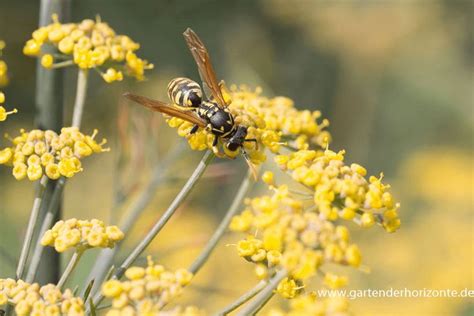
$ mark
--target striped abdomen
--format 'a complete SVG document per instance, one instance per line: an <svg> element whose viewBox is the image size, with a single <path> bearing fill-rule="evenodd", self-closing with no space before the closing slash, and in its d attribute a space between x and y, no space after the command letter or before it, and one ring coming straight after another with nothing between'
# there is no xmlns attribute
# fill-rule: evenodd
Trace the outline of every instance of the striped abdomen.
<svg viewBox="0 0 474 316"><path fill-rule="evenodd" d="M190 79L181 77L182 78L176 78L171 81L168 86L168 95L170 99L174 104L185 107L197 107L201 104L202 100L202 92L201 88L198 83Z"/></svg>

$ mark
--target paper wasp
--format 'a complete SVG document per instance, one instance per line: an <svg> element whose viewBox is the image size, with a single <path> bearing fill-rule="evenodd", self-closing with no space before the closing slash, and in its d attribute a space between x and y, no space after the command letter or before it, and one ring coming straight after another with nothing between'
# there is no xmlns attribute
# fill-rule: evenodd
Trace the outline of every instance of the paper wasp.
<svg viewBox="0 0 474 316"><path fill-rule="evenodd" d="M190 79L184 78L177 78L172 80L168 86L168 95L172 104L151 99L130 93L124 93L125 97L150 109L171 116L179 118L194 124L189 134L195 133L199 128L203 128L214 134L213 149L214 153L218 156L222 156L217 148L218 140L222 139L225 147L231 151L235 151L240 148L245 159L255 176L256 172L254 166L251 162L243 146L244 142L254 142L257 146L257 139L247 139L247 127L245 126L236 124L233 116L228 107L228 103L222 93L222 88L223 82L218 83L216 77L207 49L194 31L189 28L183 34L186 42L198 67L198 69L203 85L207 100L204 100L201 88L198 84Z"/></svg>

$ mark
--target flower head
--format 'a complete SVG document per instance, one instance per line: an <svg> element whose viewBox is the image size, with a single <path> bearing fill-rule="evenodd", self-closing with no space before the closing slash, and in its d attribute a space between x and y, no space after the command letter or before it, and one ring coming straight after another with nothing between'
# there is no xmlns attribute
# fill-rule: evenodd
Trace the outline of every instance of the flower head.
<svg viewBox="0 0 474 316"><path fill-rule="evenodd" d="M358 268L361 263L361 254L357 244L351 243L348 228L334 223L339 217L350 220L366 228L373 226L376 222L390 232L398 228L399 222L397 211L398 207L388 190L389 186L382 183L380 178L370 177L367 181L365 168L356 164L347 167L343 162L344 152L335 153L329 150L322 151L301 149L291 154L276 156L276 160L282 169L288 172L295 181L304 185L306 192L293 192L285 185L276 186L273 175L265 172L263 178L267 182L272 193L247 200L245 208L241 214L234 216L230 224L230 230L244 232L248 236L237 243L237 251L239 256L257 265L255 271L259 279L272 277L278 269L286 269L288 276L278 285L277 292L286 298L292 298L299 294L301 289L306 286L306 281L317 274L325 274L325 284L334 289L345 285L348 280L330 273L324 273L319 269L326 264L337 264ZM354 213L347 217L348 209Z"/></svg>
<svg viewBox="0 0 474 316"><path fill-rule="evenodd" d="M278 153L283 145L290 144L297 147L325 146L330 137L328 132L323 130L328 124L327 119L317 124L317 120L322 114L318 111L300 111L295 108L292 100L285 97L279 97L269 98L261 95L261 88L251 90L244 86L240 87L232 86L230 91L225 93L231 100L229 108L234 117L236 124L243 125L248 128L247 139L257 139L257 144L250 142L245 142L244 147L253 163L260 164L266 160L264 149L268 149L274 153ZM189 134L193 124L174 117L167 120L169 126L177 129L180 136L186 137L190 146L194 150L212 149L212 144L214 137L209 131L203 129L193 134ZM224 152L227 156L232 158L237 155L238 151L232 152L224 147Z"/></svg>
<svg viewBox="0 0 474 316"><path fill-rule="evenodd" d="M106 82L121 81L125 74L140 80L144 79L145 70L152 69L153 65L138 57L135 53L141 46L126 35L118 35L109 25L98 18L94 20L86 19L78 23L60 23L56 14L52 16L53 23L39 28L32 33L32 38L27 41L23 49L24 55L40 57L43 67L48 68L67 66L75 64L81 69L89 69L93 68L99 71ZM43 53L42 49L45 44L55 47L59 53L54 55Z"/></svg>
<svg viewBox="0 0 474 316"><path fill-rule="evenodd" d="M68 289L61 291L59 288L52 284L41 286L37 283L30 284L21 280L7 279L0 279L0 306L8 303L15 306L15 311L17 315L85 315L84 303L82 299L73 295L72 291Z"/></svg>
<svg viewBox="0 0 474 316"><path fill-rule="evenodd" d="M84 249L100 247L101 248L113 248L117 242L123 239L124 235L117 226L106 226L102 221L95 219L90 221L86 220L78 220L74 218L65 221L61 220L56 223L50 230L46 231L41 240L41 245L54 247L56 251L63 252L71 248L75 248Z"/></svg>
<svg viewBox="0 0 474 316"><path fill-rule="evenodd" d="M108 149L102 147L106 142L105 138L98 144L95 139L97 132L96 129L92 135L84 135L75 127L68 127L62 129L59 135L53 131L32 130L29 133L22 129L19 136L10 139L12 145L0 151L0 164L8 165L13 167L12 171L13 175L17 180L21 180L27 177L32 181L38 180L44 175L51 179L55 180L62 176L69 178L82 171L81 159L96 153L108 151Z"/></svg>
<svg viewBox="0 0 474 316"><path fill-rule="evenodd" d="M326 151L302 150L286 155L277 156L275 160L281 168L289 173L293 179L310 189L313 196L314 205L320 217L333 221L339 218L353 221L365 228L369 228L377 222L383 226L388 232L396 231L401 224L398 215L399 203L395 202L393 196L389 191L390 186L382 182L383 174L378 177L373 176L366 178L367 170L363 167L354 163L349 166L344 163L344 151L335 152L326 148Z"/></svg>
<svg viewBox="0 0 474 316"><path fill-rule="evenodd" d="M136 266L130 268L124 273L127 280L123 281L112 279L105 282L102 287L102 292L104 296L112 299L112 308L108 311L106 315L121 315L128 312L132 314L145 315L147 314L160 315L160 309L173 298L181 294L183 287L189 284L193 276L190 272L184 269L180 269L174 272L168 271L162 266L154 263L150 256L148 259L148 264L146 268ZM202 315L196 308L189 307L184 309L180 308L170 311L170 315L177 315L181 316L192 315Z"/></svg>

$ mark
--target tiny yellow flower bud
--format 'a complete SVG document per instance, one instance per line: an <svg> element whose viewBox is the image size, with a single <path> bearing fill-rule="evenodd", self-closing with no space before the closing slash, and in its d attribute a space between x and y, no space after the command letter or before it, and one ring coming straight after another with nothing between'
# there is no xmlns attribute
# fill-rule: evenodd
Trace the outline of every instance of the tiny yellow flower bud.
<svg viewBox="0 0 474 316"><path fill-rule="evenodd" d="M92 247L100 247L105 246L104 244L106 241L106 235L102 233L94 231L91 231L89 235L87 236L87 240L88 244Z"/></svg>
<svg viewBox="0 0 474 316"><path fill-rule="evenodd" d="M13 152L11 148L6 148L2 150L0 150L0 164L6 164L10 162L13 156Z"/></svg>
<svg viewBox="0 0 474 316"><path fill-rule="evenodd" d="M54 242L54 235L52 231L51 230L47 230L49 231L46 231L41 240L41 245L46 246L52 245Z"/></svg>
<svg viewBox="0 0 474 316"><path fill-rule="evenodd" d="M54 60L52 55L50 54L46 54L42 56L41 60L41 64L44 68L49 69L52 67Z"/></svg>
<svg viewBox="0 0 474 316"><path fill-rule="evenodd" d="M365 228L369 228L373 226L375 223L375 219L373 214L371 213L366 212L361 216L360 221L361 226Z"/></svg>
<svg viewBox="0 0 474 316"><path fill-rule="evenodd" d="M190 283L191 279L193 278L193 274L187 270L185 269L180 269L175 272L176 281L181 285L184 286Z"/></svg>
<svg viewBox="0 0 474 316"><path fill-rule="evenodd" d="M14 163L14 167L13 168L12 173L16 180L20 180L24 179L27 175L27 168L26 164L22 163Z"/></svg>
<svg viewBox="0 0 474 316"><path fill-rule="evenodd" d="M123 239L124 237L124 235L122 231L116 226L109 226L107 227L106 228L106 233L109 239L113 241L118 241Z"/></svg>
<svg viewBox="0 0 474 316"><path fill-rule="evenodd" d="M268 171L266 171L262 176L262 181L269 185L273 185L274 183L274 176L272 172Z"/></svg>
<svg viewBox="0 0 474 316"><path fill-rule="evenodd" d="M145 275L145 269L140 267L132 267L126 270L125 275L128 279L133 280L137 280L143 278Z"/></svg>
<svg viewBox="0 0 474 316"><path fill-rule="evenodd" d="M102 288L102 292L106 297L113 298L117 297L121 294L123 289L120 281L116 280L108 280L103 284Z"/></svg>
<svg viewBox="0 0 474 316"><path fill-rule="evenodd" d="M277 291L281 296L285 298L290 299L295 297L297 292L297 286L295 280L294 280L287 277L281 281L277 287Z"/></svg>
<svg viewBox="0 0 474 316"><path fill-rule="evenodd" d="M353 266L356 267L357 267L360 265L361 261L361 256L359 248L358 249L357 245L350 245L346 250L345 256L348 263Z"/></svg>
<svg viewBox="0 0 474 316"><path fill-rule="evenodd" d="M60 179L58 178L62 175L61 174L59 170L59 166L58 165L53 163L49 163L45 168L45 173L47 176L49 178L53 180Z"/></svg>

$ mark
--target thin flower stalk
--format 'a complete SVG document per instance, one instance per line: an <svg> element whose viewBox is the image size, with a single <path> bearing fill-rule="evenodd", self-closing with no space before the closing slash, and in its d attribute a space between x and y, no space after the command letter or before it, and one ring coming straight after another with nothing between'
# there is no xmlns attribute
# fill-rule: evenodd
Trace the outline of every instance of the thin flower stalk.
<svg viewBox="0 0 474 316"><path fill-rule="evenodd" d="M73 114L72 122L72 126L79 128L81 124L87 90L87 85L88 69L79 69L78 71L77 84L76 95Z"/></svg>
<svg viewBox="0 0 474 316"><path fill-rule="evenodd" d="M209 257L228 228L229 224L233 217L237 212L243 200L247 194L250 188L254 181L251 180L252 174L250 170L249 171L242 182L234 199L224 217L212 236L198 257L197 257L188 270L195 275L201 268L205 264Z"/></svg>
<svg viewBox="0 0 474 316"><path fill-rule="evenodd" d="M76 267L81 257L84 252L84 249L77 249L74 253L69 262L66 268L56 286L60 289L62 289L62 288Z"/></svg>
<svg viewBox="0 0 474 316"><path fill-rule="evenodd" d="M249 303L249 304L244 306L241 311L236 316L242 316L255 315L269 300L273 295L275 290L278 286L280 282L288 275L288 270L282 269L277 272L269 281L266 287L256 296L254 300Z"/></svg>
<svg viewBox="0 0 474 316"><path fill-rule="evenodd" d="M60 177L55 184L54 190L50 200L48 208L39 232L38 236L43 236L46 231L52 226L58 207L60 200L66 181L65 177ZM36 275L41 259L45 247L41 243L41 238L38 238L29 267L26 279L27 282L31 283L35 279Z"/></svg>
<svg viewBox="0 0 474 316"><path fill-rule="evenodd" d="M155 224L151 230L147 234L144 238L134 249L115 272L112 276L112 279L119 279L125 272L135 261L154 239L185 199L203 174L207 167L211 162L215 156L212 151L207 151L203 157L195 170L181 190L165 212ZM94 297L93 303L96 307L103 300L104 296L100 293Z"/></svg>
<svg viewBox="0 0 474 316"><path fill-rule="evenodd" d="M259 282L259 283L236 300L230 304L225 307L214 315L217 316L222 316L226 315L230 313L244 304L254 297L259 293L266 287L268 283L265 279Z"/></svg>
<svg viewBox="0 0 474 316"><path fill-rule="evenodd" d="M17 279L21 279L23 276L25 268L33 238L34 233L35 225L38 219L39 213L43 199L44 194L48 179L46 176L43 176L39 184L33 204L29 220L25 237L23 244L19 261L17 269L16 274Z"/></svg>
<svg viewBox="0 0 474 316"><path fill-rule="evenodd" d="M169 170L170 163L174 162L181 153L185 147L184 143L180 143L173 151L166 156L160 164L155 167L151 179L135 202L125 211L125 217L119 226L124 235L126 236L139 216L145 209L155 194L157 189L163 182L166 178ZM88 281L95 280L95 283L93 291L99 286L112 263L115 255L120 248L119 246L109 249L102 250L96 259L95 263L87 279Z"/></svg>

